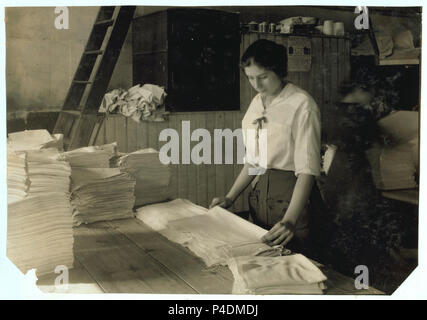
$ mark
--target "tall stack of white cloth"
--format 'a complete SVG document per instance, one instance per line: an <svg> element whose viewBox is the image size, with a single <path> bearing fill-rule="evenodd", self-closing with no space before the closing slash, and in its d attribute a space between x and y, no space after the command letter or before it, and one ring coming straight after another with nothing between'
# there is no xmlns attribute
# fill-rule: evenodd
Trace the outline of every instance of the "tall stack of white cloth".
<svg viewBox="0 0 427 320"><path fill-rule="evenodd" d="M26 151L27 168L30 184L28 192L28 196L37 195L43 195L52 192L57 192L69 195L70 189L70 182L71 168L69 163L61 159L59 150L52 148L46 149Z"/></svg>
<svg viewBox="0 0 427 320"><path fill-rule="evenodd" d="M71 179L71 202L73 209L73 218L75 226L100 221L105 221L124 218L135 217L132 210L135 200L134 194L135 182L135 178L128 173L119 171L120 169L110 167L110 160L116 156L116 143L108 144L109 145L85 147L62 153L61 157L70 162L72 170Z"/></svg>
<svg viewBox="0 0 427 320"><path fill-rule="evenodd" d="M26 170L26 153L24 152L18 153L8 149L7 156L7 185L8 203L13 202L24 199L27 196L29 185L30 184Z"/></svg>
<svg viewBox="0 0 427 320"><path fill-rule="evenodd" d="M131 174L136 179L135 192L135 205L138 206L166 201L171 198L171 190L170 186L171 176L170 166L163 164L159 159L159 152L151 148L146 148L131 153L121 155L117 160L116 165L121 171Z"/></svg>
<svg viewBox="0 0 427 320"><path fill-rule="evenodd" d="M70 179L71 169L68 163L59 159L59 152L57 148L46 148L46 147L58 145L58 136L54 137L44 130L34 130L21 132L10 135L8 141L8 206L7 255L23 273L31 269L36 269L37 274L41 275L54 272L57 266L62 265L72 269L74 260L73 253L72 209L70 203Z"/></svg>

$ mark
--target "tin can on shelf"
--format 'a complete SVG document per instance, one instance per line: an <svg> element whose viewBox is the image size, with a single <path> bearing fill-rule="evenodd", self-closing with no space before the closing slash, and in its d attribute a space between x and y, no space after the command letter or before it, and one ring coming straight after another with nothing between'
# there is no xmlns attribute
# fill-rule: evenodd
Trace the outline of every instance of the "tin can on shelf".
<svg viewBox="0 0 427 320"><path fill-rule="evenodd" d="M250 21L252 22L248 23L248 27L249 31L257 31L258 23L254 21Z"/></svg>
<svg viewBox="0 0 427 320"><path fill-rule="evenodd" d="M258 26L258 31L261 32L267 32L267 22L261 22Z"/></svg>

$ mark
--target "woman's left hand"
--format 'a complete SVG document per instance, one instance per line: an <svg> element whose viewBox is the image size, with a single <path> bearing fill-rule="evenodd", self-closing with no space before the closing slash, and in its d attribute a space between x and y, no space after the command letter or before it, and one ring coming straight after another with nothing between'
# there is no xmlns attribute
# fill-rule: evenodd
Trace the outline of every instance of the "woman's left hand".
<svg viewBox="0 0 427 320"><path fill-rule="evenodd" d="M274 245L282 245L284 246L291 241L294 236L294 232L295 228L293 224L289 222L279 221L281 222L276 223L262 238L261 240L269 245L273 246Z"/></svg>

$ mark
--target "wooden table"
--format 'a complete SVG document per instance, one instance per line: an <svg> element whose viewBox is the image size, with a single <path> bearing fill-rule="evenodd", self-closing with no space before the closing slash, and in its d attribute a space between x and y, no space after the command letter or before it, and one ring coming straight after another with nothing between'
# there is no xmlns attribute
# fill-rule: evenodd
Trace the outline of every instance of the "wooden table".
<svg viewBox="0 0 427 320"><path fill-rule="evenodd" d="M232 272L227 267L221 266L207 268L203 261L194 255L187 249L169 240L153 230L141 221L135 218L131 218L80 226L74 229L75 240L74 245L75 263L74 268L69 270L69 284L67 288L62 285L54 286L55 279L59 274L53 274L41 277L37 284L42 292L93 293L135 293L178 294L230 294L233 282ZM327 268L321 268L328 279L326 283L328 288L326 294L332 295L355 294L385 294L373 288L362 290L355 289L354 280Z"/></svg>

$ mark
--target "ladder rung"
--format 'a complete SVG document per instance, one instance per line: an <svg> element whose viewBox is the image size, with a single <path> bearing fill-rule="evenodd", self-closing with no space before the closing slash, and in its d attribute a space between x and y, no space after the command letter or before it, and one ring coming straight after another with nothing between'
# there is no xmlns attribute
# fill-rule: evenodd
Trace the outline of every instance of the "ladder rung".
<svg viewBox="0 0 427 320"><path fill-rule="evenodd" d="M90 51L86 51L83 53L87 55L91 54L94 54L99 55L103 53L105 51L101 50L88 50Z"/></svg>
<svg viewBox="0 0 427 320"><path fill-rule="evenodd" d="M99 21L94 24L96 26L104 25L109 26L113 24L114 23L114 19L106 19L108 20L103 20Z"/></svg>
<svg viewBox="0 0 427 320"><path fill-rule="evenodd" d="M62 110L61 112L72 115L79 116L81 115L81 111L75 110Z"/></svg>
<svg viewBox="0 0 427 320"><path fill-rule="evenodd" d="M87 81L73 80L73 83L78 84L92 84L92 81Z"/></svg>

